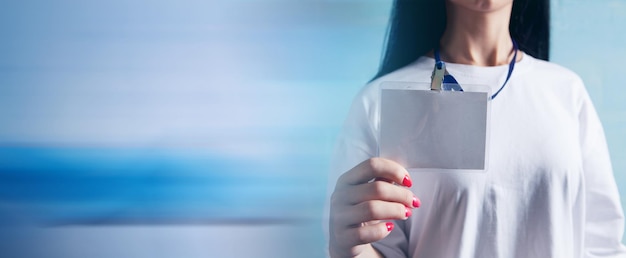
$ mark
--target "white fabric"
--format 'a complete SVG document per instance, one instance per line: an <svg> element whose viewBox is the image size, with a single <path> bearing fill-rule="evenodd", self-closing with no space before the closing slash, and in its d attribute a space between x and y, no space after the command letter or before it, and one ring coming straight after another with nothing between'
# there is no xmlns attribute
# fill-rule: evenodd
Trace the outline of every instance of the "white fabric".
<svg viewBox="0 0 626 258"><path fill-rule="evenodd" d="M610 162L602 126L581 80L576 74L560 66L525 55L518 63L508 84L492 103L489 163L486 173L451 172L431 171L410 174L415 185L410 189L422 200L422 206L414 210L412 217L406 221L395 221L396 226L388 237L373 245L387 257L451 258L456 257L626 257L626 249L620 242L624 227L624 218ZM434 62L432 58L422 57L415 62L368 84L354 100L338 143L329 188L331 192L338 176L368 158L377 156L378 143L380 82L389 81L429 82ZM456 64L446 64L449 72L462 84L491 84L493 93L503 84L509 66L484 67Z"/></svg>

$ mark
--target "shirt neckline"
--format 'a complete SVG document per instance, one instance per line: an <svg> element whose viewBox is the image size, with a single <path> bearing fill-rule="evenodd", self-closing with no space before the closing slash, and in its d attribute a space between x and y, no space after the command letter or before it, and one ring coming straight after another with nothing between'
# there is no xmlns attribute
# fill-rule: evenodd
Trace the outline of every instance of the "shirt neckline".
<svg viewBox="0 0 626 258"><path fill-rule="evenodd" d="M454 76L458 75L461 76L473 78L483 76L486 74L500 73L504 70L508 70L510 64L506 64L495 66L480 66L465 64L454 63L450 63L446 62L446 67L450 73ZM517 61L515 67L513 74L514 75L525 72L533 61L533 57L521 51L520 52L521 56L522 56L521 60ZM416 61L419 63L425 64L431 67L430 70L434 66L435 60L434 58L426 56L422 56Z"/></svg>

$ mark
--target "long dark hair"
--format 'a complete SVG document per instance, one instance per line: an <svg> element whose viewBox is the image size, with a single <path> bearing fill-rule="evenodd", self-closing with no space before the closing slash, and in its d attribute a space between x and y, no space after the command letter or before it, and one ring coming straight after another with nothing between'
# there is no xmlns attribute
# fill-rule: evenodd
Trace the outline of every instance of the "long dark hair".
<svg viewBox="0 0 626 258"><path fill-rule="evenodd" d="M395 0L393 5L384 54L382 62L378 72L374 79L378 78L407 65L437 46L446 26L445 0ZM516 41L522 51L537 58L545 60L549 60L549 23L550 15L549 0L514 0L509 28L511 35Z"/></svg>

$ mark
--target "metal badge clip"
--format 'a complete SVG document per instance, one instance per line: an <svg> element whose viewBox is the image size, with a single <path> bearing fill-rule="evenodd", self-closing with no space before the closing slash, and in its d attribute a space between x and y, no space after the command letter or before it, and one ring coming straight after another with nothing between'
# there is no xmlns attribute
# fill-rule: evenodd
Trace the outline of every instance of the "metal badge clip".
<svg viewBox="0 0 626 258"><path fill-rule="evenodd" d="M440 91L442 90L442 85L443 83L446 70L445 67L445 63L438 61L437 63L436 61L431 77L431 90L435 90Z"/></svg>

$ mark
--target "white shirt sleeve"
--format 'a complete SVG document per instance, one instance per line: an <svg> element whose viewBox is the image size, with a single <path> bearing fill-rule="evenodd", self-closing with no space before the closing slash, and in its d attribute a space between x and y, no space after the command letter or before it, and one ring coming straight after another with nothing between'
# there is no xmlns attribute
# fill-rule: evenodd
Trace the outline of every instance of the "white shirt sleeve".
<svg viewBox="0 0 626 258"><path fill-rule="evenodd" d="M368 159L377 155L377 142L373 128L367 114L367 102L363 96L363 94L359 94L354 100L352 104L342 129L338 137L332 159L328 181L326 209L326 213L328 216L329 208L329 201L335 187L337 181L340 176L363 161Z"/></svg>
<svg viewBox="0 0 626 258"><path fill-rule="evenodd" d="M378 114L378 109L377 102L369 98L365 92L361 92L354 100L337 142L329 176L328 193L326 212L327 217L326 222L325 229L328 235L328 218L329 206L328 202L333 191L339 176L365 160L377 156L378 150L378 137L373 122ZM408 241L404 231L404 221L395 221L395 226L392 232L384 239L372 245L386 257L406 257L405 250L407 250ZM366 87L364 91L374 89Z"/></svg>
<svg viewBox="0 0 626 258"><path fill-rule="evenodd" d="M376 141L369 122L367 118L362 93L354 99L342 129L337 140L332 159L328 178L327 191L323 220L323 227L325 235L327 257L331 257L328 251L328 242L330 239L330 231L329 227L330 217L330 201L336 185L338 178L344 173L361 162L375 155L376 145Z"/></svg>
<svg viewBox="0 0 626 258"><path fill-rule="evenodd" d="M585 209L584 246L584 257L626 257L626 249L621 243L624 226L624 216L620 202L618 190L614 178L605 137L602 126L591 101L586 91L584 91L579 117L580 125L580 141L583 158L583 163L585 187Z"/></svg>

